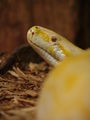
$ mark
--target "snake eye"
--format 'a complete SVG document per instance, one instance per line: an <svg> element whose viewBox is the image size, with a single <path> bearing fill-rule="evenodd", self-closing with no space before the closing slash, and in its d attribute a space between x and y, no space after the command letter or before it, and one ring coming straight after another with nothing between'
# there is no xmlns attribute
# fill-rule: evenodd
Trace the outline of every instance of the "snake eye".
<svg viewBox="0 0 90 120"><path fill-rule="evenodd" d="M57 40L56 36L52 36L51 40L53 41L51 42L56 42Z"/></svg>
<svg viewBox="0 0 90 120"><path fill-rule="evenodd" d="M35 26L36 29L38 29L38 26Z"/></svg>

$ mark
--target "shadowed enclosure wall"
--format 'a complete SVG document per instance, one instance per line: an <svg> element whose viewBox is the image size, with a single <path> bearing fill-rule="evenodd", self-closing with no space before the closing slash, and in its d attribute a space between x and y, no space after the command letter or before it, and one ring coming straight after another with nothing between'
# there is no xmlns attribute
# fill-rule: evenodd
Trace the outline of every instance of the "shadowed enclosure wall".
<svg viewBox="0 0 90 120"><path fill-rule="evenodd" d="M85 26L85 24L88 20L88 25L89 23L89 11L88 13L86 17L87 17L87 20L82 20L86 14L89 9L89 6L88 8L85 6L88 6L88 2L86 1L83 5L83 3L77 0L0 0L0 51L6 51L10 52L16 48L17 47L24 43L27 43L26 36L27 31L31 26L36 25L37 25L49 28L57 32L66 37L73 42L75 42L80 46L84 48L88 47L90 35L88 35L88 28L89 28L87 24ZM82 14L82 6L84 10ZM81 32L83 31L80 29L85 29L85 31ZM84 47L82 44L82 43L85 45ZM80 21L82 21L81 23L80 25ZM87 42L85 41L87 38ZM83 36L85 37L81 37L81 36ZM81 14L81 18L80 16ZM87 30L87 34L86 32Z"/></svg>

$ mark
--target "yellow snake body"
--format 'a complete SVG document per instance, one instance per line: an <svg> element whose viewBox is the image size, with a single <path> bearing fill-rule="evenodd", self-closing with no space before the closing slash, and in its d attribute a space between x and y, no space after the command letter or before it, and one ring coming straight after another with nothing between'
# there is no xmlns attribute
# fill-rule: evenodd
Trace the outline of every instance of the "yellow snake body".
<svg viewBox="0 0 90 120"><path fill-rule="evenodd" d="M86 51L79 55L75 56L69 57L64 60L59 64L50 72L43 85L38 102L37 111L37 116L38 120L90 120L90 50L88 51Z"/></svg>
<svg viewBox="0 0 90 120"><path fill-rule="evenodd" d="M85 51L76 46L60 35L48 29L39 26L35 26L28 30L27 37L29 43L41 57L43 57L50 65L55 66L54 68L49 74L46 79L41 91L39 101L38 99L37 112L37 120L90 120L90 50Z"/></svg>

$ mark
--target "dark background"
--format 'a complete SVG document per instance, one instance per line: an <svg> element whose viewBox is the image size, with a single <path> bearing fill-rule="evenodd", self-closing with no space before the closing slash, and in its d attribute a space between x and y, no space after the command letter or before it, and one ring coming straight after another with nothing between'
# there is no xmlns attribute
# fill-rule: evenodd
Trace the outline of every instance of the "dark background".
<svg viewBox="0 0 90 120"><path fill-rule="evenodd" d="M26 35L29 28L34 25L37 25L52 29L53 30L64 36L74 43L80 47L85 49L89 47L90 47L90 18L89 20L90 12L90 0L0 0L0 52L2 51L6 51L11 52L16 48L22 44L27 43Z"/></svg>

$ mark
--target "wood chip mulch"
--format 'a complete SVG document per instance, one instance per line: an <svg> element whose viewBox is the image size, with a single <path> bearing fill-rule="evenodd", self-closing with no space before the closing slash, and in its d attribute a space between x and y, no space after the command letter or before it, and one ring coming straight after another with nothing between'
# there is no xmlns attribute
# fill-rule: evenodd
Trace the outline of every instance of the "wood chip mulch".
<svg viewBox="0 0 90 120"><path fill-rule="evenodd" d="M36 110L37 102L41 88L47 74L51 69L51 68L43 59L41 62L37 63L37 57L34 57L34 62L30 61L29 62L25 67L24 59L23 60L22 64L21 64L17 62L12 68L13 69L8 70L8 72L4 75L0 75L0 120L36 120ZM5 63L8 57L8 54L6 54L2 53L1 55L0 53L0 65ZM23 64L24 64L25 68L22 69ZM27 57L25 54L23 56ZM19 54L18 58L20 56ZM39 54L38 57L40 57ZM31 51L34 52L36 51ZM36 64L35 62L36 59ZM23 54L22 52L21 54ZM31 53L30 55L32 55Z"/></svg>

